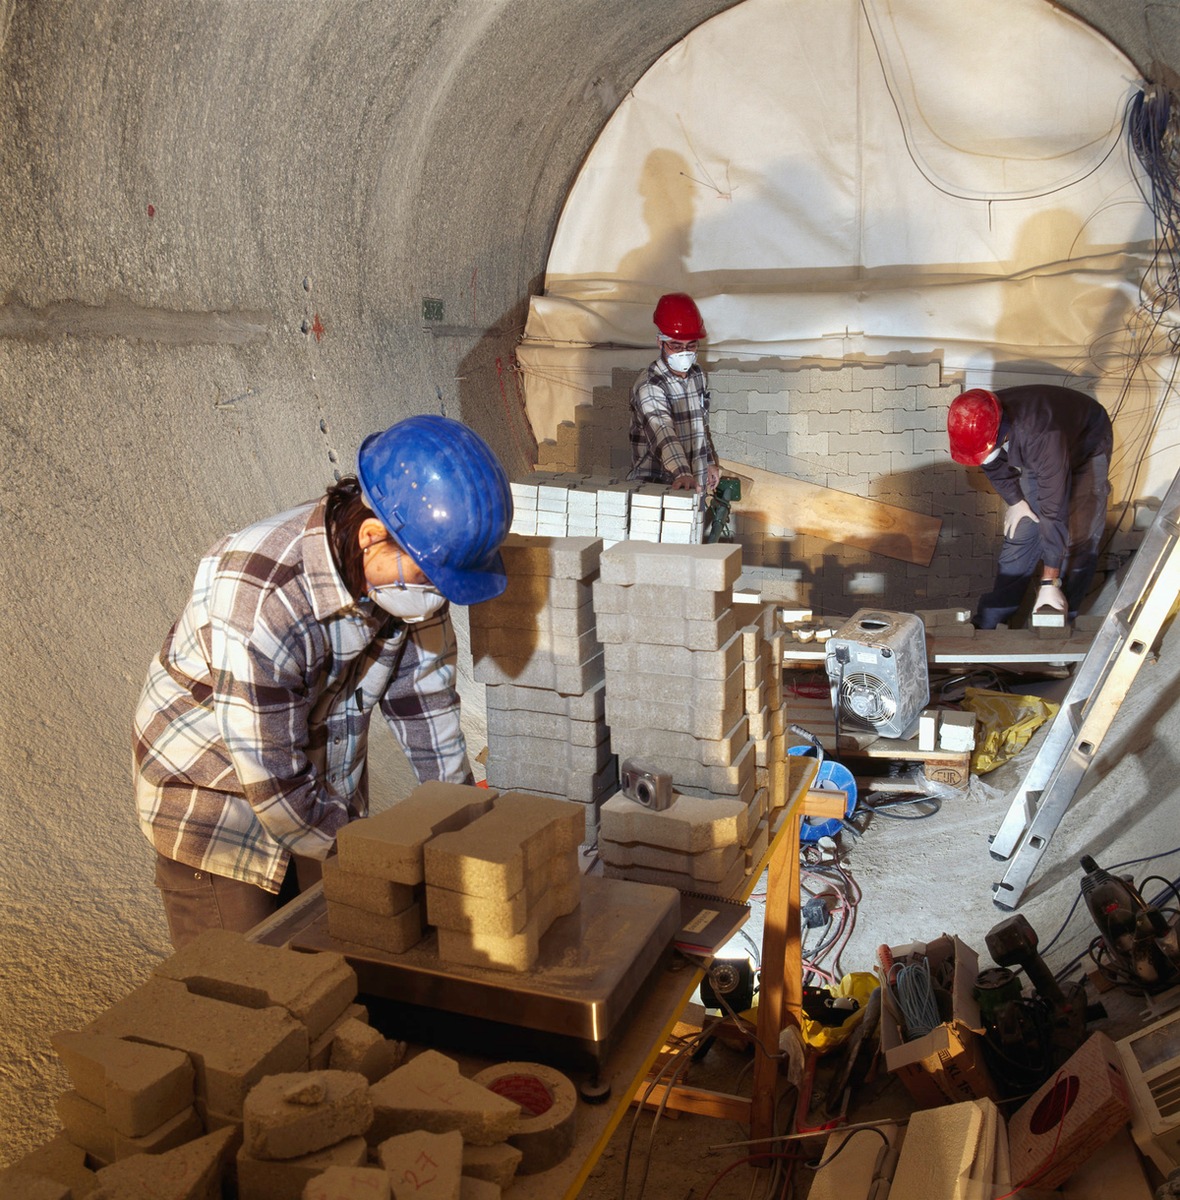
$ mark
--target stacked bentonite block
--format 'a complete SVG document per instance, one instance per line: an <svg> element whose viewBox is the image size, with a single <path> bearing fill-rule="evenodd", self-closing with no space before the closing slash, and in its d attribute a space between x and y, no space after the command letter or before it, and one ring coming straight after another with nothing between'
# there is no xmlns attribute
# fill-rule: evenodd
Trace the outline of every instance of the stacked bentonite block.
<svg viewBox="0 0 1180 1200"><path fill-rule="evenodd" d="M515 505L511 533L526 536L588 536L601 538L607 548L623 539L676 542L682 544L702 542L704 526L704 498L692 491L674 489L667 485L600 476L538 471L510 484Z"/></svg>
<svg viewBox="0 0 1180 1200"><path fill-rule="evenodd" d="M487 781L491 787L574 801L583 805L586 837L591 840L596 830L598 805L617 785L617 768L605 719L603 654L597 637L592 585L598 574L602 543L598 538L553 538L510 535L501 549L509 584L502 596L469 608L470 636L475 680L485 684L488 734Z"/></svg>
<svg viewBox="0 0 1180 1200"><path fill-rule="evenodd" d="M160 965L148 980L81 1030L59 1033L53 1040L73 1086L58 1103L64 1132L0 1173L0 1196L34 1200L89 1196L99 1200L127 1200L161 1196L200 1200L232 1194L240 1200L346 1200L361 1196L390 1200L416 1182L415 1194L494 1199L524 1166L522 1151L509 1142L531 1119L518 1103L460 1074L458 1063L430 1049L405 1062L405 1045L388 1041L368 1025L366 1011L355 1003L358 979L342 956L330 953L305 954L251 942L240 934L209 931ZM431 1165L432 1189L422 1193L424 1152ZM552 1166L551 1146L534 1169Z"/></svg>
<svg viewBox="0 0 1180 1200"><path fill-rule="evenodd" d="M746 874L755 868L767 845L772 791L781 806L785 786L781 670L775 669L774 606L751 609L733 602L733 588L741 571L740 549L722 545L682 547L627 541L604 553L594 597L606 665L606 709L613 747L619 758L671 776L677 799L666 811L649 811L621 794L603 804L598 845L607 875L727 896L737 893Z"/></svg>

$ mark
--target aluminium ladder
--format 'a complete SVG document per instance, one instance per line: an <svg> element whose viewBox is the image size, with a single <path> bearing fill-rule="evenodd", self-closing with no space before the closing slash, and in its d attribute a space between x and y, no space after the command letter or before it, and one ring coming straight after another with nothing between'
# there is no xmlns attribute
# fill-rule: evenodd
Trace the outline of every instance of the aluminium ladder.
<svg viewBox="0 0 1180 1200"><path fill-rule="evenodd" d="M1043 742L1014 795L1007 815L989 847L994 859L1012 859L1002 879L992 887L997 908L1015 910L1040 859L1073 798L1081 780L1180 593L1180 476L1178 472L1141 544L1133 556L1111 608L1094 639Z"/></svg>

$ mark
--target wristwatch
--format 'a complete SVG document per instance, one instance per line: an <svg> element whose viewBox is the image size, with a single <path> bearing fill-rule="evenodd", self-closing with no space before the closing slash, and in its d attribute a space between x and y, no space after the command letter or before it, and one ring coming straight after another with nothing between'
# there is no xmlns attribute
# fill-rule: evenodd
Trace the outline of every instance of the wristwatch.
<svg viewBox="0 0 1180 1200"><path fill-rule="evenodd" d="M1059 587L1061 586L1060 578L1043 578L1040 582L1042 586L1051 585Z"/></svg>

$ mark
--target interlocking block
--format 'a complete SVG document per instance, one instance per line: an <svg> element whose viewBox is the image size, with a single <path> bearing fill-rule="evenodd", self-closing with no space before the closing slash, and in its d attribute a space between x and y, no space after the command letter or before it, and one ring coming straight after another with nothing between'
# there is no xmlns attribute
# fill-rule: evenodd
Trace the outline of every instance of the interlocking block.
<svg viewBox="0 0 1180 1200"><path fill-rule="evenodd" d="M425 930L422 904L416 901L407 909L393 916L379 915L338 902L329 902L327 906L327 922L329 934L337 940L371 947L393 954L404 953L423 938Z"/></svg>
<svg viewBox="0 0 1180 1200"><path fill-rule="evenodd" d="M196 1096L213 1112L234 1117L240 1116L245 1096L253 1085L265 1075L305 1069L309 1055L308 1027L282 1007L249 1008L192 993L179 981L154 976L89 1023L84 1032L116 1036L180 1050L191 1056L196 1072Z"/></svg>
<svg viewBox="0 0 1180 1200"><path fill-rule="evenodd" d="M747 740L732 763L719 765L707 765L692 759L664 755L657 764L661 770L671 774L674 787L681 792L686 788L698 789L710 794L724 796L752 795L752 786L756 764L756 747L752 741Z"/></svg>
<svg viewBox="0 0 1180 1200"><path fill-rule="evenodd" d="M368 1144L364 1137L356 1136L299 1157L285 1160L258 1159L248 1154L244 1147L238 1150L236 1160L237 1200L290 1200L301 1195L307 1185L332 1167L355 1169L367 1166Z"/></svg>
<svg viewBox="0 0 1180 1200"><path fill-rule="evenodd" d="M499 548L508 578L520 575L544 576L559 579L586 580L598 572L602 551L601 539L586 537L523 537L510 533Z"/></svg>
<svg viewBox="0 0 1180 1200"><path fill-rule="evenodd" d="M471 651L474 662L478 668L488 659L498 662L502 660L532 662L540 660L561 667L576 667L594 658L601 651L598 628L593 624L582 632L565 634L541 629L506 628L502 629L471 629Z"/></svg>
<svg viewBox="0 0 1180 1200"><path fill-rule="evenodd" d="M305 1184L299 1200L392 1200L391 1183L388 1172L382 1167L337 1167L329 1168Z"/></svg>
<svg viewBox="0 0 1180 1200"><path fill-rule="evenodd" d="M310 1040L308 1070L326 1069L331 1065L330 1060L332 1044L338 1030L346 1021L355 1020L367 1024L368 1020L368 1012L364 1006L354 1003L348 1007L342 1015L317 1038Z"/></svg>
<svg viewBox="0 0 1180 1200"><path fill-rule="evenodd" d="M748 719L743 715L728 732L719 739L697 738L690 733L641 727L633 727L611 731L612 747L621 761L631 758L653 763L658 767L664 757L693 760L708 765L730 765L750 738Z"/></svg>
<svg viewBox="0 0 1180 1200"><path fill-rule="evenodd" d="M632 881L726 897L736 894L744 881L747 871L744 855L734 865L723 879L716 881L695 878L688 869L690 863L686 861L684 870L661 870L648 867L632 866L621 868L603 862L603 875L607 878L626 879Z"/></svg>
<svg viewBox="0 0 1180 1200"><path fill-rule="evenodd" d="M572 848L538 865L527 873L525 886L515 894L502 899L492 899L427 884L427 920L432 926L461 933L506 937L524 930L530 917L544 901L547 893L560 888L570 894L570 884L579 885L581 880L577 848ZM577 906L580 887L574 887L565 912Z"/></svg>
<svg viewBox="0 0 1180 1200"><path fill-rule="evenodd" d="M324 897L328 904L340 903L378 915L396 917L422 898L420 886L395 883L385 879L346 870L340 863L338 855L324 860L322 880Z"/></svg>
<svg viewBox="0 0 1180 1200"><path fill-rule="evenodd" d="M597 638L604 645L643 641L649 645L663 645L679 647L694 651L716 650L727 644L738 632L737 612L730 606L717 620L696 621L677 618L666 615L659 621L630 612L599 614L596 629Z"/></svg>
<svg viewBox="0 0 1180 1200"><path fill-rule="evenodd" d="M689 587L669 585L622 585L607 583L600 579L593 582L593 606L596 614L631 614L654 622L666 619L697 621L718 621L731 605L731 597L727 592L695 590Z"/></svg>
<svg viewBox="0 0 1180 1200"><path fill-rule="evenodd" d="M502 1190L507 1190L512 1184L523 1158L523 1152L511 1143L501 1142L491 1146L481 1146L463 1145L462 1170L465 1178L490 1183Z"/></svg>
<svg viewBox="0 0 1180 1200"><path fill-rule="evenodd" d="M369 1081L360 1072L322 1071L278 1074L266 1077L253 1087L245 1100L243 1111L243 1146L251 1157L258 1159L291 1159L334 1145L346 1138L365 1135L372 1121L373 1111L369 1096Z"/></svg>
<svg viewBox="0 0 1180 1200"><path fill-rule="evenodd" d="M594 773L512 761L499 761L492 752L489 756L487 767L487 779L493 787L556 798L587 805L598 800L606 793L617 789L618 777L617 756L613 755L601 769Z"/></svg>
<svg viewBox="0 0 1180 1200"><path fill-rule="evenodd" d="M139 1154L158 1154L198 1137L204 1132L201 1119L192 1105L163 1121L144 1135L129 1138L110 1125L102 1108L84 1099L75 1091L67 1091L57 1098L56 1109L60 1122L72 1140L95 1159L105 1165Z"/></svg>
<svg viewBox="0 0 1180 1200"><path fill-rule="evenodd" d="M375 1117L368 1135L369 1143L380 1146L389 1138L416 1130L438 1133L458 1132L464 1141L477 1145L490 1146L503 1141L516 1130L520 1106L462 1075L457 1062L436 1051L426 1050L369 1088ZM456 1150L456 1158L461 1161L461 1143Z"/></svg>
<svg viewBox="0 0 1180 1200"><path fill-rule="evenodd" d="M254 1009L278 1005L307 1026L309 1038L318 1037L357 996L357 976L342 955L327 953L311 955L249 941L242 934L220 929L207 930L155 968L154 976L183 982L191 993Z"/></svg>
<svg viewBox="0 0 1180 1200"><path fill-rule="evenodd" d="M559 771L594 773L603 768L611 757L609 733L604 724L601 730L602 741L594 745L578 745L566 740L523 736L519 737L489 734L489 755L493 755L499 762L526 766L548 766Z"/></svg>
<svg viewBox="0 0 1180 1200"><path fill-rule="evenodd" d="M739 661L726 678L718 679L676 675L665 675L659 672L610 672L604 709L608 719L613 704L634 702L671 704L714 711L728 710L733 713L730 727L741 719L744 702L744 665Z"/></svg>
<svg viewBox="0 0 1180 1200"><path fill-rule="evenodd" d="M147 1135L165 1121L192 1107L194 1099L195 1073L187 1054L177 1050L134 1042L111 1036L68 1031L52 1035L52 1044L63 1064L78 1095L102 1111L106 1120L118 1133L131 1138Z"/></svg>
<svg viewBox="0 0 1180 1200"><path fill-rule="evenodd" d="M423 883L422 847L433 837L462 827L489 809L496 798L496 791L468 785L428 782L417 786L407 797L379 813L348 823L337 835L338 858L344 870L410 885Z"/></svg>
<svg viewBox="0 0 1180 1200"><path fill-rule="evenodd" d="M201 1136L161 1153L133 1155L103 1168L97 1173L95 1189L89 1193L95 1200L154 1200L165 1197L169 1200L201 1200L222 1195L222 1187L240 1142L240 1131L235 1125Z"/></svg>
<svg viewBox="0 0 1180 1200"><path fill-rule="evenodd" d="M544 688L526 687L509 684L488 686L485 690L485 700L489 716L494 711L498 713L528 712L563 717L572 721L599 721L604 719L605 705L605 682L601 680L585 693L564 694Z"/></svg>
<svg viewBox="0 0 1180 1200"><path fill-rule="evenodd" d="M578 907L581 897L581 875L575 876L543 891L530 909L523 928L516 932L500 935L493 933L467 933L441 927L437 931L439 960L465 966L526 972L534 968L539 956L539 943L554 921L572 912Z"/></svg>
<svg viewBox="0 0 1180 1200"><path fill-rule="evenodd" d="M530 688L544 688L564 694L581 694L589 691L604 680L604 661L600 645L595 653L582 663L558 663L550 656L541 653L510 656L473 658L473 676L477 682L493 685L515 684Z"/></svg>
<svg viewBox="0 0 1180 1200"><path fill-rule="evenodd" d="M683 690L678 698L655 697L627 699L615 697L609 690L606 705L607 721L612 730L640 726L686 733L700 739L720 739L741 719L746 695L739 667L727 683L720 698L713 696L696 700L700 690L699 685Z"/></svg>
<svg viewBox="0 0 1180 1200"><path fill-rule="evenodd" d="M524 710L513 712L489 708L487 710L487 729L489 741L501 738L559 739L569 745L583 747L599 745L609 734L604 720L577 720L560 713L541 713Z"/></svg>
<svg viewBox="0 0 1180 1200"><path fill-rule="evenodd" d="M701 679L726 679L742 665L741 641L736 635L717 650L692 651L682 647L663 645L653 645L643 642L604 645L605 664L612 677L611 691L613 695L619 677L636 674L674 676Z"/></svg>
<svg viewBox="0 0 1180 1200"><path fill-rule="evenodd" d="M377 1149L377 1156L391 1182L395 1199L412 1196L417 1200L462 1200L462 1168L463 1138L457 1131L431 1132L422 1128L387 1138Z"/></svg>
<svg viewBox="0 0 1180 1200"><path fill-rule="evenodd" d="M747 844L754 827L749 803L730 798L702 798L678 794L667 810L653 811L619 794L605 801L600 809L600 835L618 843L647 843L691 854L726 846Z"/></svg>
<svg viewBox="0 0 1180 1200"><path fill-rule="evenodd" d="M8 1169L0 1170L0 1197L4 1200L72 1200L73 1194L69 1185L56 1180L31 1174L25 1170L13 1167Z"/></svg>
<svg viewBox="0 0 1180 1200"><path fill-rule="evenodd" d="M501 901L522 891L530 874L541 869L550 858L575 852L580 845L585 814L577 804L514 792L502 794L491 810L465 829L438 836L424 848L427 885Z"/></svg>
<svg viewBox="0 0 1180 1200"><path fill-rule="evenodd" d="M482 653L502 653L502 645L507 634L515 634L517 638L533 641L539 644L555 638L569 639L579 637L595 628L596 616L592 603L588 598L579 608L511 606L498 602L486 602L471 606L469 622L473 651L477 645Z"/></svg>
<svg viewBox="0 0 1180 1200"><path fill-rule="evenodd" d="M350 1017L338 1026L330 1046L328 1065L332 1071L360 1072L372 1084L402 1064L405 1058L406 1043L386 1038L379 1031L363 1021Z"/></svg>
<svg viewBox="0 0 1180 1200"><path fill-rule="evenodd" d="M605 865L626 870L634 867L687 874L696 881L718 883L728 878L738 860L745 861L745 847L737 845L703 851L693 855L659 846L640 843L616 843L600 836L598 844L600 855Z"/></svg>
<svg viewBox="0 0 1180 1200"><path fill-rule="evenodd" d="M600 578L608 583L620 585L660 585L671 584L708 591L730 591L741 573L741 554L739 546L718 544L686 546L627 540L618 544L601 555Z"/></svg>
<svg viewBox="0 0 1180 1200"><path fill-rule="evenodd" d="M537 613L543 610L578 610L593 601L592 581L579 578L557 578L543 574L509 574L504 592L497 597L469 607L470 618L487 619L491 625L504 625L512 623L503 618L510 613Z"/></svg>

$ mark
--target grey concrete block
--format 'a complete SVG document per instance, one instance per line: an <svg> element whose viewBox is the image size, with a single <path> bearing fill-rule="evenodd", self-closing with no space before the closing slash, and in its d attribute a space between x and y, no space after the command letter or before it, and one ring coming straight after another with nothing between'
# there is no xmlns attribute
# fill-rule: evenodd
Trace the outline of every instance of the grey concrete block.
<svg viewBox="0 0 1180 1200"><path fill-rule="evenodd" d="M562 714L532 712L528 710L504 710L487 707L487 730L490 743L502 738L514 738L558 739L574 746L597 746L608 736L609 731L604 718L597 720L574 720Z"/></svg>
<svg viewBox="0 0 1180 1200"><path fill-rule="evenodd" d="M664 758L692 759L711 766L731 764L750 737L747 719L744 715L721 739L701 739L687 733L641 727L628 729L617 737L612 734L612 747L619 756L620 763L629 757L658 766Z"/></svg>
<svg viewBox="0 0 1180 1200"><path fill-rule="evenodd" d="M516 766L537 766L550 765L556 769L595 773L603 767L611 756L609 731L603 728L601 742L590 746L576 745L557 739L521 736L515 737L489 734L489 765L495 762L497 770L502 766L510 770Z"/></svg>
<svg viewBox="0 0 1180 1200"><path fill-rule="evenodd" d="M488 781L493 787L545 796L551 796L585 804L595 802L618 788L618 766L617 757L613 755L599 772L589 773L516 762L505 764L488 762Z"/></svg>
<svg viewBox="0 0 1180 1200"><path fill-rule="evenodd" d="M606 670L610 673L612 690L615 695L625 694L626 682L620 676L645 675L660 675L702 680L726 680L740 667L742 660L741 639L736 635L717 650L691 651L681 646L651 645L643 642L604 645L603 651Z"/></svg>
<svg viewBox="0 0 1180 1200"><path fill-rule="evenodd" d="M661 620L666 617L696 621L716 621L731 604L731 596L725 592L705 591L683 586L649 585L625 586L607 583L599 579L593 585L593 601L596 614L629 613L654 620Z"/></svg>
<svg viewBox="0 0 1180 1200"><path fill-rule="evenodd" d="M664 755L657 766L671 774L674 789L681 792L691 789L718 796L753 795L756 788L752 787L756 762L755 743L747 740L732 763L717 765L704 764L691 759ZM622 739L619 744L627 749L628 753L620 753L620 762L629 757L637 757Z"/></svg>
<svg viewBox="0 0 1180 1200"><path fill-rule="evenodd" d="M616 878L691 891L696 891L723 897L731 897L739 892L747 873L744 855L730 869L726 876L718 881L696 878L691 873L692 860L685 859L682 870L664 870L634 865L624 868L603 863L603 876L609 878Z"/></svg>
<svg viewBox="0 0 1180 1200"><path fill-rule="evenodd" d="M695 881L718 884L729 877L737 863L745 864L745 846L735 845L703 851L694 855L658 846L639 843L616 843L600 836L598 844L599 855L605 865L622 870L637 868L687 874Z"/></svg>
<svg viewBox="0 0 1180 1200"><path fill-rule="evenodd" d="M717 591L730 590L741 572L740 547L717 544L686 547L660 545L646 542L628 541L617 545L604 553L601 560L601 578L608 582L622 585L637 584L675 584Z"/></svg>
<svg viewBox="0 0 1180 1200"><path fill-rule="evenodd" d="M578 580L583 580L592 576L597 569L602 551L601 541L596 538L537 537L533 538L522 538L510 534L500 549L508 576L523 575L537 575Z"/></svg>
<svg viewBox="0 0 1180 1200"><path fill-rule="evenodd" d="M520 657L483 657L473 662L473 676L477 682L489 684L513 684L533 688L543 688L565 694L583 694L604 680L604 658L600 652L584 662L576 664L560 664L542 654Z"/></svg>
<svg viewBox="0 0 1180 1200"><path fill-rule="evenodd" d="M524 711L563 716L571 720L586 721L604 720L605 706L605 681L600 681L584 693L564 694L545 688L524 687L513 684L489 685L485 688L486 706L488 710Z"/></svg>
<svg viewBox="0 0 1180 1200"><path fill-rule="evenodd" d="M642 642L652 645L678 646L691 651L717 650L727 643L738 631L738 616L731 606L716 621L697 621L667 616L658 621L632 613L602 613L598 615L596 633L602 645Z"/></svg>
<svg viewBox="0 0 1180 1200"><path fill-rule="evenodd" d="M574 609L581 607L593 599L590 579L565 579L536 574L532 575L518 574L508 577L505 592L498 597L469 607L469 617L479 613L482 624L503 625L510 622L494 619L499 612L522 610L530 612L545 608Z"/></svg>
<svg viewBox="0 0 1180 1200"><path fill-rule="evenodd" d="M673 677L629 675L612 690L613 676L608 682L606 705L606 721L616 735L630 728L660 729L690 734L695 738L722 739L737 724L745 710L745 693L741 663L725 681L698 680L690 681Z"/></svg>
<svg viewBox="0 0 1180 1200"><path fill-rule="evenodd" d="M580 608L497 606L494 610L488 605L477 605L470 610L469 625L473 655L478 642L481 653L497 653L503 645L518 643L543 645L552 639L564 642L594 633L596 616L589 598Z"/></svg>

